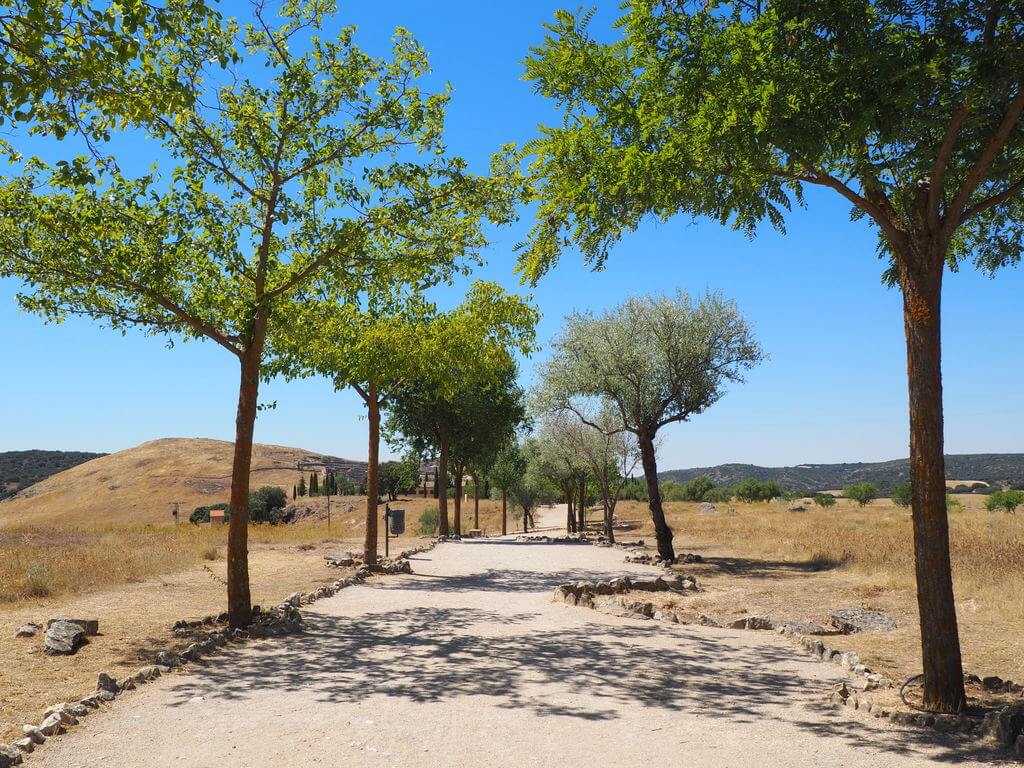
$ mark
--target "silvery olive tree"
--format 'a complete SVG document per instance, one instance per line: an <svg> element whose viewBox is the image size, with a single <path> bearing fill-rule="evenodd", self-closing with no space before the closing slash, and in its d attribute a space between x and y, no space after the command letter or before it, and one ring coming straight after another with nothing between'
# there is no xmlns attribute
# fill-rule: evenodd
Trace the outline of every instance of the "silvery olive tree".
<svg viewBox="0 0 1024 768"><path fill-rule="evenodd" d="M623 431L634 433L638 442L660 558L674 561L673 534L666 521L659 488L655 444L659 431L670 424L686 421L710 407L724 395L726 384L743 381L743 373L758 364L765 357L750 327L734 303L716 292L695 300L681 292L673 296L642 296L628 299L624 304L599 314L573 314L567 319L565 328L552 344L553 356L541 369L538 399L546 410L573 412L584 424L610 435ZM604 399L613 410L614 418L600 418L594 405Z"/></svg>

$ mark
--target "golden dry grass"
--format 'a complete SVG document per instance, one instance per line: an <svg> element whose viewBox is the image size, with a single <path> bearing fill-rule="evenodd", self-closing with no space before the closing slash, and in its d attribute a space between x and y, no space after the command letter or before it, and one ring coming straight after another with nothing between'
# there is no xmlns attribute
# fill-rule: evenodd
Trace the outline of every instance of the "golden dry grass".
<svg viewBox="0 0 1024 768"><path fill-rule="evenodd" d="M191 525L123 525L107 524L58 527L21 522L0 528L0 605L42 597L85 593L112 586L137 582L150 577L177 572L200 563L222 559L227 535L227 526ZM332 497L332 517L330 529L326 521L306 521L291 525L251 525L250 542L252 546L335 542L359 552L365 533L365 497ZM400 550L420 535L418 518L425 509L438 507L436 498L402 497L392 505L406 509L406 531L394 546ZM500 532L500 502L483 499L480 504L480 524L487 534ZM471 499L463 507L463 531L468 531L473 525L473 504ZM305 500L313 509L326 509L327 498L319 497ZM384 551L383 521L378 526L380 553ZM449 518L454 517L449 503Z"/></svg>
<svg viewBox="0 0 1024 768"><path fill-rule="evenodd" d="M910 513L882 499L862 508L842 499L832 510L821 510L805 499L806 512L791 512L781 504L720 504L718 513L702 514L696 504L668 503L665 511L676 536L676 551L694 551L708 558L706 565L682 567L703 577L706 592L692 602L694 608L727 618L745 613L767 613L775 618L825 622L830 609L852 605L888 611L900 625L896 633L849 636L838 645L858 652L874 667L898 677L919 671L918 627ZM1024 517L984 511L984 496L960 495L964 510L950 514L951 552L966 670L980 674L1024 678L1024 638L1019 630L1024 620ZM646 505L624 501L617 512L620 519L634 520L645 537L652 535Z"/></svg>

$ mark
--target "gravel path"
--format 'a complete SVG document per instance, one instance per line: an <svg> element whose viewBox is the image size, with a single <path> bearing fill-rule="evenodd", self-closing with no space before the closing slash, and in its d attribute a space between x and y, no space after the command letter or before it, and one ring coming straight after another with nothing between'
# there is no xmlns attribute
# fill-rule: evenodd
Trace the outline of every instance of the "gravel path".
<svg viewBox="0 0 1024 768"><path fill-rule="evenodd" d="M814 708L839 670L798 654L774 634L669 625L621 618L550 602L552 586L564 581L656 573L653 568L625 564L619 549L492 540L445 544L413 558L414 576L371 581L305 608L308 630L303 636L263 641L229 651L184 675L170 675L120 699L110 713L93 716L67 736L59 737L28 759L31 766L208 767L339 766L593 768L600 766L845 766L909 767L945 762L982 764L940 740Z"/></svg>

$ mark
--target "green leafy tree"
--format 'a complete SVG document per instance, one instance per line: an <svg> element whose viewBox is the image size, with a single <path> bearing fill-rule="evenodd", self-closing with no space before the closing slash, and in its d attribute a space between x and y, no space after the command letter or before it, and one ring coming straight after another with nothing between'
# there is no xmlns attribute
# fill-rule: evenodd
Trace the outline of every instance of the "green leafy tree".
<svg viewBox="0 0 1024 768"><path fill-rule="evenodd" d="M541 448L533 438L525 440L520 450L525 464L525 471L512 485L509 490L509 495L518 511L514 516L522 520L523 532L528 532L531 525L535 526L535 510L541 505L553 502L557 496L557 489L546 474L541 455Z"/></svg>
<svg viewBox="0 0 1024 768"><path fill-rule="evenodd" d="M434 317L422 330L418 342L421 353L430 363L419 376L396 388L389 398L385 432L392 445L404 445L414 455L438 455L437 489L439 504L439 536L450 534L448 514L448 481L451 470L458 469L460 474L475 457L473 440L484 440L484 430L490 429L483 419L490 399L497 413L521 412L520 393L514 382L516 369L512 351L528 354L533 350L534 330L538 315L535 309L523 299L506 294L493 284L479 284L481 295L471 294L463 304L451 311ZM461 500L457 495L456 513L461 514ZM461 535L461 519L457 519L456 535ZM501 443L493 440L495 454ZM475 437L471 434L475 428L482 433Z"/></svg>
<svg viewBox="0 0 1024 768"><path fill-rule="evenodd" d="M540 396L548 410L571 411L592 428L602 428L586 415L594 399L606 399L619 414L621 424L615 428L635 434L639 445L660 558L673 562L672 533L666 522L658 483L655 441L659 430L670 424L685 421L709 408L723 396L727 383L742 381L742 373L756 365L763 356L750 328L733 303L714 293L695 301L682 292L673 297L657 296L636 297L600 315L572 314L560 336L552 343L553 355L541 371Z"/></svg>
<svg viewBox="0 0 1024 768"><path fill-rule="evenodd" d="M488 477L493 485L501 492L502 512L501 531L503 535L507 535L507 504L509 491L526 472L526 460L515 440L509 440L499 450L488 472Z"/></svg>
<svg viewBox="0 0 1024 768"><path fill-rule="evenodd" d="M836 504L836 500L834 496L830 494L818 493L813 496L813 500L816 505L824 509L832 508Z"/></svg>
<svg viewBox="0 0 1024 768"><path fill-rule="evenodd" d="M714 488L714 484L711 479L705 476L700 476L684 484L681 488L681 492L682 500L692 502L699 502L705 500L705 495Z"/></svg>
<svg viewBox="0 0 1024 768"><path fill-rule="evenodd" d="M990 494L986 500L986 508L990 511L995 511L1002 510L1008 513L1014 513L1017 507L1024 503L1024 491L1012 490L1007 491L998 491Z"/></svg>
<svg viewBox="0 0 1024 768"><path fill-rule="evenodd" d="M855 501L862 507L867 505L877 497L877 488L875 484L868 482L863 482L846 486L843 490L843 496L848 499Z"/></svg>
<svg viewBox="0 0 1024 768"><path fill-rule="evenodd" d="M944 272L971 258L988 270L1019 261L1024 239L1024 133L1021 129L1024 94L1017 63L1024 55L1018 5L968 0L920 4L909 0L782 0L695 3L631 0L617 24L618 37L605 42L588 32L589 13L581 18L560 10L544 42L526 60L526 77L561 108L565 119L528 146L539 201L536 222L522 256L521 269L534 280L550 267L568 241L600 267L613 243L647 217L705 216L753 235L763 220L782 231L792 203L803 204L807 187L829 189L851 205L853 217L868 219L879 235L879 251L889 262L886 279L902 291L908 360L914 538L924 669L924 705L945 712L959 712L965 700L950 567L943 464L940 295Z"/></svg>
<svg viewBox="0 0 1024 768"><path fill-rule="evenodd" d="M770 480L760 481L748 478L738 483L734 490L734 494L739 500L747 502L769 501L782 495L782 490L776 481Z"/></svg>
<svg viewBox="0 0 1024 768"><path fill-rule="evenodd" d="M391 501L396 501L399 494L415 489L418 482L418 463L410 460L382 462L380 466L380 485Z"/></svg>
<svg viewBox="0 0 1024 768"><path fill-rule="evenodd" d="M892 498L895 505L902 508L906 508L912 505L913 498L912 483L898 483L893 487Z"/></svg>
<svg viewBox="0 0 1024 768"><path fill-rule="evenodd" d="M224 66L234 59L231 42L234 26L223 22L219 14L198 0L117 4L72 0L9 0L0 11L0 124L29 124L34 131L62 138L70 131L77 131L91 141L109 137L109 130L129 124L143 124L157 112L167 114L195 102L194 80L212 59Z"/></svg>
<svg viewBox="0 0 1024 768"><path fill-rule="evenodd" d="M704 493L704 501L711 503L726 503L731 502L735 495L735 490L727 487L716 487Z"/></svg>
<svg viewBox="0 0 1024 768"><path fill-rule="evenodd" d="M27 163L23 175L0 186L0 273L24 280L20 306L54 320L85 313L118 329L139 327L150 333L211 340L237 358L240 372L228 547L228 600L231 626L242 627L251 621L247 549L248 500L252 442L268 331L306 297L313 283L350 295L422 274L459 245L464 226L457 213L444 217L464 194L475 194L478 181L440 142L447 94L426 95L416 84L429 71L425 53L404 29L396 31L390 59L368 56L355 45L353 28L343 28L335 39L320 37L325 5L288 5L276 29L258 17L245 29L247 55L231 84L209 83L191 107L150 117L142 125L175 160L173 172L163 179L154 173L133 180L110 168L100 182L85 184L37 161Z"/></svg>
<svg viewBox="0 0 1024 768"><path fill-rule="evenodd" d="M263 486L249 496L249 504L251 521L259 523L280 523L283 511L287 504L287 498L284 490L276 486Z"/></svg>

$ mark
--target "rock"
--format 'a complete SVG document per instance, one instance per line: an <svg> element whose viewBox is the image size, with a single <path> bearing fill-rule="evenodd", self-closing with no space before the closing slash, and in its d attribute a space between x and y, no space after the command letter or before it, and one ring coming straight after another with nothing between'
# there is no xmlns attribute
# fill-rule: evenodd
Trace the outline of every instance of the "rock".
<svg viewBox="0 0 1024 768"><path fill-rule="evenodd" d="M54 705L48 708L44 712L44 717L58 717L60 721L63 725L75 725L79 722L76 715L72 710L72 705L64 703L62 704Z"/></svg>
<svg viewBox="0 0 1024 768"><path fill-rule="evenodd" d="M116 697L116 694L114 692L106 690L101 690L96 692L94 695L97 700L107 702L113 701Z"/></svg>
<svg viewBox="0 0 1024 768"><path fill-rule="evenodd" d="M46 742L46 737L38 727L30 724L26 724L22 726L22 732L24 736L30 738L35 744L42 744Z"/></svg>
<svg viewBox="0 0 1024 768"><path fill-rule="evenodd" d="M708 514L717 513L717 509L715 505L707 502L702 502L698 508L700 513Z"/></svg>
<svg viewBox="0 0 1024 768"><path fill-rule="evenodd" d="M78 625L84 631L87 636L95 636L99 634L99 623L98 619L57 618L50 618L47 623L48 631L54 623L61 622L65 622Z"/></svg>
<svg viewBox="0 0 1024 768"><path fill-rule="evenodd" d="M16 638L31 637L35 636L42 630L42 626L33 622L24 624L17 628L14 635Z"/></svg>
<svg viewBox="0 0 1024 768"><path fill-rule="evenodd" d="M788 506L788 511L793 512L802 512L806 511L806 507L804 505L797 503L793 503Z"/></svg>
<svg viewBox="0 0 1024 768"><path fill-rule="evenodd" d="M24 753L30 753L34 751L35 745L31 738L23 737L11 743L12 745L20 751Z"/></svg>
<svg viewBox="0 0 1024 768"><path fill-rule="evenodd" d="M284 603L297 607L301 604L302 593L296 592L290 595L285 599Z"/></svg>
<svg viewBox="0 0 1024 768"><path fill-rule="evenodd" d="M704 561L701 555L690 553L684 553L676 556L676 562L682 564L688 564L703 563Z"/></svg>
<svg viewBox="0 0 1024 768"><path fill-rule="evenodd" d="M43 643L46 655L71 655L75 653L85 640L85 632L79 624L63 621L56 621L51 623L46 632Z"/></svg>
<svg viewBox="0 0 1024 768"><path fill-rule="evenodd" d="M98 674L96 687L98 691L107 691L116 694L120 689L115 679L104 671Z"/></svg>
<svg viewBox="0 0 1024 768"><path fill-rule="evenodd" d="M46 736L52 736L61 733L65 730L60 716L56 714L52 714L44 719L39 726L39 730Z"/></svg>
<svg viewBox="0 0 1024 768"><path fill-rule="evenodd" d="M739 618L730 623L729 627L735 629L758 630L770 630L774 628L774 623L770 617L758 615Z"/></svg>
<svg viewBox="0 0 1024 768"><path fill-rule="evenodd" d="M985 690L995 692L1002 692L1005 688L1004 680L997 676L987 676L981 679L981 685Z"/></svg>
<svg viewBox="0 0 1024 768"><path fill-rule="evenodd" d="M1024 701L1014 703L986 715L982 724L982 733L983 737L1002 747L1015 747L1018 737L1024 730Z"/></svg>
<svg viewBox="0 0 1024 768"><path fill-rule="evenodd" d="M858 608L837 609L830 613L830 623L842 633L847 634L861 632L882 632L895 630L897 626L894 620L885 613L877 611L870 611Z"/></svg>
<svg viewBox="0 0 1024 768"><path fill-rule="evenodd" d="M8 768L22 763L22 757L21 752L16 749L4 746L0 746L0 768Z"/></svg>
<svg viewBox="0 0 1024 768"><path fill-rule="evenodd" d="M703 626L720 627L722 626L720 622L708 615L703 613L698 615L698 620L699 624Z"/></svg>
<svg viewBox="0 0 1024 768"><path fill-rule="evenodd" d="M822 635L833 634L830 630L817 623L809 622L785 621L779 625L792 633L802 635Z"/></svg>
<svg viewBox="0 0 1024 768"><path fill-rule="evenodd" d="M156 657L157 663L164 666L173 668L180 665L180 660L178 655L176 652L164 650L158 653Z"/></svg>

